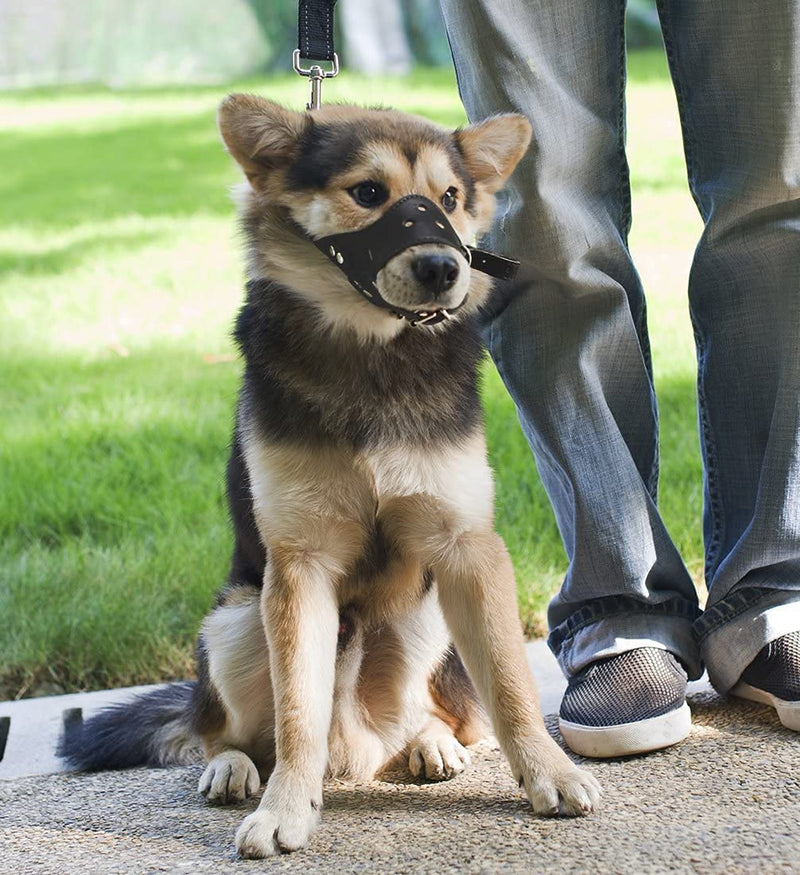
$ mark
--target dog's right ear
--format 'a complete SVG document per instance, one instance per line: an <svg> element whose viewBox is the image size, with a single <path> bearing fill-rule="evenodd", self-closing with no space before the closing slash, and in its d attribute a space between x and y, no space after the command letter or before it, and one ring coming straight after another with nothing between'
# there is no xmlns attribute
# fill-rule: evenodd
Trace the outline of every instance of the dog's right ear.
<svg viewBox="0 0 800 875"><path fill-rule="evenodd" d="M224 99L219 108L218 115L219 130L228 151L242 168L251 184L258 190L263 189L271 172L290 164L296 155L300 138L310 121L308 114L285 109L277 104L254 95L234 94Z"/></svg>

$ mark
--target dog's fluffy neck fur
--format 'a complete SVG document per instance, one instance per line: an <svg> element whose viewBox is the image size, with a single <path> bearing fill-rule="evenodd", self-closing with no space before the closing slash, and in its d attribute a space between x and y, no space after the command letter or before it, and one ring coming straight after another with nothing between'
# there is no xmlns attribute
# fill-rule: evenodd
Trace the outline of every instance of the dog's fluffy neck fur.
<svg viewBox="0 0 800 875"><path fill-rule="evenodd" d="M312 317L336 332L341 332L359 343L387 342L401 334L405 326L360 297L343 274L333 267L305 234L304 229L293 220L285 207L265 202L245 184L234 194L239 205L241 226L245 240L247 280L272 282L294 291L305 300L317 304L312 310Z"/></svg>
<svg viewBox="0 0 800 875"><path fill-rule="evenodd" d="M427 445L455 442L472 433L480 419L477 368L483 352L474 319L466 316L435 335L429 329L404 327L393 339L367 341L344 329L321 328L316 306L279 283L269 280L249 281L246 301L239 315L235 335L246 361L245 388L242 401L254 412L265 437L313 443L341 443L358 449L403 443Z"/></svg>

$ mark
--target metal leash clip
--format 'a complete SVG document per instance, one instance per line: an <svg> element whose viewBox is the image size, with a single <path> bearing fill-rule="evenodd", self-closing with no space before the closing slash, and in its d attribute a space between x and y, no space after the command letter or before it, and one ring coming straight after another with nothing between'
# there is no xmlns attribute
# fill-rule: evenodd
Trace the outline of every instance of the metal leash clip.
<svg viewBox="0 0 800 875"><path fill-rule="evenodd" d="M311 86L310 99L306 106L307 110L319 109L321 104L321 88L323 79L332 78L338 75L339 71L338 56L334 51L332 61L332 68L326 71L317 63L308 68L302 68L300 49L294 49L292 58L294 71L300 75L309 77Z"/></svg>

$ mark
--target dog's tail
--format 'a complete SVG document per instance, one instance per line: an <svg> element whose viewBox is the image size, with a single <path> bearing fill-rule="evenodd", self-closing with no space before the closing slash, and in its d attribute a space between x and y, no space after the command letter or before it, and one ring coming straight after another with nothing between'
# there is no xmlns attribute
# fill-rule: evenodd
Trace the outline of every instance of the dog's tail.
<svg viewBox="0 0 800 875"><path fill-rule="evenodd" d="M197 761L202 755L201 738L193 731L190 718L195 682L185 682L165 686L135 697L129 701L106 708L87 720L75 719L66 721L57 749L57 755L65 760L72 767L82 771L95 771L127 768L140 765L162 766L172 764L186 764Z"/></svg>

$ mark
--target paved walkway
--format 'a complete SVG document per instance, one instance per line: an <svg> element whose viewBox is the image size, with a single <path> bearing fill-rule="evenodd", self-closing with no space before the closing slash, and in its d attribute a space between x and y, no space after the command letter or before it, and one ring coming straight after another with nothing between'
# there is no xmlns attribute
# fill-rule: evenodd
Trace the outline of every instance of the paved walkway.
<svg viewBox="0 0 800 875"><path fill-rule="evenodd" d="M702 685L695 685L690 700L695 720L691 738L675 748L646 756L590 764L605 790L602 809L587 819L550 821L532 816L497 748L489 741L475 747L471 770L449 783L425 785L400 774L362 786L328 785L322 824L307 850L268 861L240 861L234 856L233 835L242 817L256 806L254 801L230 808L210 808L195 791L200 766L86 775L52 774L0 779L0 873L124 873L135 872L242 873L268 871L345 873L702 872L751 873L800 871L800 736L781 727L772 709L735 700L722 700ZM545 652L535 645L529 651L551 711L564 684ZM0 704L1 715L16 712Z"/></svg>

